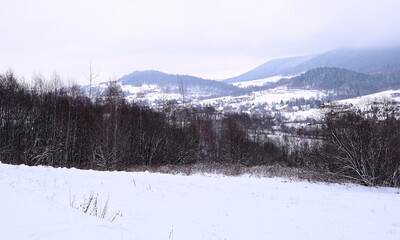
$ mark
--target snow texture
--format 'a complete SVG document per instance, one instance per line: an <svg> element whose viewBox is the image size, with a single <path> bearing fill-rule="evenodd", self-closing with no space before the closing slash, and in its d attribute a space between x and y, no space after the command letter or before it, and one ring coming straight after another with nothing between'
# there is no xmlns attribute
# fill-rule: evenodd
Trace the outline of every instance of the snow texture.
<svg viewBox="0 0 400 240"><path fill-rule="evenodd" d="M83 239L185 239L336 239L386 239L400 239L400 198L399 189L387 188L370 188L352 185L345 185L297 182L279 178L259 178L251 176L229 177L218 175L195 175L189 176L171 175L143 172L100 172L88 170L42 167L12 166L0 163L0 213L0 239L56 239L60 240ZM109 198L108 217L104 219L92 216L70 206L75 198L77 206L83 202L83 198L92 193L98 194L103 203ZM112 222L106 220L110 215L120 210L123 215Z"/></svg>

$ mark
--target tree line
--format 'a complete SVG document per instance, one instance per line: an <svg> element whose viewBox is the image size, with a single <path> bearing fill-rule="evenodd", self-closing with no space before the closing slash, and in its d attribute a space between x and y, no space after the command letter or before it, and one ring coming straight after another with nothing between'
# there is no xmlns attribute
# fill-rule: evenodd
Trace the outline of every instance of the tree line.
<svg viewBox="0 0 400 240"><path fill-rule="evenodd" d="M279 158L279 148L271 143L258 144L249 139L244 129L230 116L220 118L213 108L202 108L190 109L175 105L167 106L160 113L132 102L127 102L118 83L112 81L102 95L94 99L85 96L77 85L66 88L59 85L59 79L52 79L50 84L44 84L42 79L36 79L31 87L21 84L12 72L0 75L0 160L4 163L102 169L125 169L137 165L153 166L171 164L186 164L204 162L215 162L265 164Z"/></svg>
<svg viewBox="0 0 400 240"><path fill-rule="evenodd" d="M158 112L134 102L126 101L120 86L116 81L110 81L108 86L102 94L95 98L91 98L85 95L78 86L62 87L60 78L56 75L47 83L40 77L35 77L30 85L22 83L11 71L0 75L0 161L4 163L109 170L124 170L137 166L183 165L201 163L219 163L249 166L278 164L284 166L308 169L329 175L334 175L341 179L348 179L367 185L400 186L400 180L400 132L399 109L397 104L379 105L367 112L332 108L325 114L325 118L313 132L319 136L312 141L303 141L306 134L299 135L301 141L295 144L284 141L280 143L269 136L268 131L271 127L271 119L240 114L222 115L209 106L190 108L175 102L165 102Z"/></svg>

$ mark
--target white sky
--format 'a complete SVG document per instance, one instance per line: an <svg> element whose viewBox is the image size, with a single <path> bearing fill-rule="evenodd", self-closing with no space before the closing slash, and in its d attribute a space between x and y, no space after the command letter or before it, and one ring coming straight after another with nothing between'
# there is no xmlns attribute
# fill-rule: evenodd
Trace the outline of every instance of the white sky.
<svg viewBox="0 0 400 240"><path fill-rule="evenodd" d="M97 81L104 81L138 70L152 69L170 73L188 74L211 79L220 79L235 76L253 68L273 58L323 52L340 47L383 47L400 45L400 0L394 0L203 0L199 1L183 0L115 0L111 1L93 0L71 0L67 1L47 0L0 0L0 73L11 68L16 74L29 80L34 72L49 77L56 71L65 79L70 79L86 84L90 61L100 75Z"/></svg>

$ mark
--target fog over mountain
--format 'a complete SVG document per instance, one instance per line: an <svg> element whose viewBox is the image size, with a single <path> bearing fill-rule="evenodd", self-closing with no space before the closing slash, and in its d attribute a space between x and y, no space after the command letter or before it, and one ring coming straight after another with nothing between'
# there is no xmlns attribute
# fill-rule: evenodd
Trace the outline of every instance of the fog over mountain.
<svg viewBox="0 0 400 240"><path fill-rule="evenodd" d="M265 63L259 66L248 72L242 74L238 76L230 78L223 80L225 82L230 83L246 81L260 79L291 72L290 70L303 63L310 59L314 58L314 55L307 56L303 56L287 58L281 58L272 60Z"/></svg>
<svg viewBox="0 0 400 240"><path fill-rule="evenodd" d="M302 73L314 68L325 67L345 68L346 69L358 72L373 74L382 73L392 73L400 71L400 47L394 48L368 49L338 49L315 55L304 56L271 60L247 72L235 77L226 79L223 81L230 83L246 81L265 78L277 75L290 75Z"/></svg>
<svg viewBox="0 0 400 240"><path fill-rule="evenodd" d="M3 72L10 68L28 80L35 72L50 77L56 70L63 79L71 79L80 84L88 84L87 74L91 62L99 74L96 82L103 82L115 77L119 77L134 70L156 69L163 72L185 74L210 79L224 79L236 76L268 60L290 56L301 56L345 47L352 48L390 47L400 43L400 14L400 1L396 0L339 0L335 1L297 0L252 0L242 1L214 0L192 1L170 0L135 1L117 0L112 2L91 0L83 1L73 0L65 1L40 0L42 1L2 1L0 5L0 31L3 35L0 39L0 68Z"/></svg>

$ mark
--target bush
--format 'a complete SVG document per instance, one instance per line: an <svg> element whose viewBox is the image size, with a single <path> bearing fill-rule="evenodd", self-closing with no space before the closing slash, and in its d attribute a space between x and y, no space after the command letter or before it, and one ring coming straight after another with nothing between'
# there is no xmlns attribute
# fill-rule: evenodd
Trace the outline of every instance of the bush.
<svg viewBox="0 0 400 240"><path fill-rule="evenodd" d="M398 119L399 108L394 105L386 103L367 111L361 112L360 110L350 109L345 110L331 109L325 115L325 123L322 129L322 133L325 138L321 151L321 156L320 167L329 172L350 179L355 180L368 186L374 186L379 185L396 187L400 185L400 142L398 141L400 136L400 122Z"/></svg>

